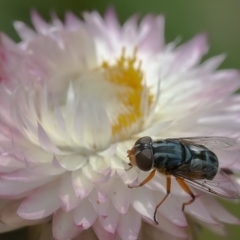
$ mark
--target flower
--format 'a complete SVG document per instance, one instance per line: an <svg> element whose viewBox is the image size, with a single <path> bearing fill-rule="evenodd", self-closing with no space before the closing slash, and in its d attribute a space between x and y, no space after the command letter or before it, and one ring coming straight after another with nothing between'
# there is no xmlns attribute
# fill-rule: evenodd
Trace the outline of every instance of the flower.
<svg viewBox="0 0 240 240"><path fill-rule="evenodd" d="M14 26L22 40L18 45L5 35L1 34L0 103L0 152L0 196L3 200L0 215L1 222L6 225L6 230L43 223L44 231L51 235L50 226L47 222L52 219L52 230L54 238L60 240L79 238L86 239L92 234L99 239L137 239L141 229L141 234L149 234L145 229L151 229L152 237L158 236L160 230L167 232L179 238L186 238L187 221L181 209L182 202L189 198L173 181L171 195L158 210L158 226L153 221L153 214L156 204L165 194L165 178L157 174L152 181L139 189L129 189L127 185L136 183L147 175L135 168L126 171L128 160L126 156L127 149L131 149L137 138L146 135L156 138L178 137L202 135L222 135L238 138L240 133L238 119L239 97L232 95L240 86L240 76L237 70L216 70L224 58L223 54L200 64L201 59L208 49L206 34L198 35L188 42L179 46L177 41L168 44L164 42L164 20L162 16L149 15L143 18L138 26L138 18L134 15L121 28L113 10L109 8L103 19L97 12L84 13L82 21L68 11L64 23L53 14L52 23L48 24L33 10L32 21L36 31L31 29L21 22L15 22ZM215 227L220 222L239 224L238 220L224 209L213 197L205 194L185 209L195 220ZM231 152L219 152L220 166L239 172L239 162L235 150ZM224 161L225 156L230 157L228 162Z"/></svg>

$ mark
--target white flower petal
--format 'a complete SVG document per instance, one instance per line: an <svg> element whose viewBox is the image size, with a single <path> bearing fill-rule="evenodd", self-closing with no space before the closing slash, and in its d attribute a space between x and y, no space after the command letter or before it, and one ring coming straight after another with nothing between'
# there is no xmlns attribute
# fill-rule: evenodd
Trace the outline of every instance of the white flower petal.
<svg viewBox="0 0 240 240"><path fill-rule="evenodd" d="M94 188L90 194L89 194L88 198L89 200L92 204L95 210L98 214L99 215L103 217L107 217L108 215L108 210L110 202L110 200L108 199L104 202L100 202L99 199L99 197L97 192Z"/></svg>
<svg viewBox="0 0 240 240"><path fill-rule="evenodd" d="M80 28L78 27L82 27L82 24L78 17L73 13L69 11L67 13L66 11L65 18L65 22L66 28L70 30L75 30Z"/></svg>
<svg viewBox="0 0 240 240"><path fill-rule="evenodd" d="M20 162L9 156L0 156L0 171L1 173L6 172L10 172L15 170L24 168L24 164Z"/></svg>
<svg viewBox="0 0 240 240"><path fill-rule="evenodd" d="M14 27L18 34L21 38L23 41L27 41L32 40L35 36L36 38L36 33L22 22L18 21L15 21L14 23Z"/></svg>
<svg viewBox="0 0 240 240"><path fill-rule="evenodd" d="M3 179L15 181L26 182L37 181L42 179L42 175L38 175L35 173L30 172L28 169L23 169L19 170L13 171L10 173L6 173L1 175L2 180Z"/></svg>
<svg viewBox="0 0 240 240"><path fill-rule="evenodd" d="M24 219L18 216L17 213L18 208L22 201L23 200L14 200L12 201L8 201L0 210L0 221L5 224L9 226L21 227L26 226L38 224L42 222L48 221L51 219L48 217L37 220L30 220Z"/></svg>
<svg viewBox="0 0 240 240"><path fill-rule="evenodd" d="M198 219L209 224L218 225L222 225L220 224L214 220L207 210L207 209L203 203L202 202L200 198L197 198L193 203L187 206L186 205L185 212L188 213Z"/></svg>
<svg viewBox="0 0 240 240"><path fill-rule="evenodd" d="M131 192L129 188L119 179L116 179L113 184L110 193L110 198L112 203L118 211L118 212L122 214L126 214L128 210L131 199Z"/></svg>
<svg viewBox="0 0 240 240"><path fill-rule="evenodd" d="M89 195L90 192L92 191L93 185L85 176L82 172L82 171L80 168L79 170L73 171L72 174L72 182L73 186L76 196L82 199Z"/></svg>
<svg viewBox="0 0 240 240"><path fill-rule="evenodd" d="M172 72L177 71L185 71L198 63L203 55L208 51L207 41L207 37L206 34L200 34L196 36L191 40L185 44L179 47L176 51L177 51L177 55L175 61L171 67L173 67L173 69L171 69Z"/></svg>
<svg viewBox="0 0 240 240"><path fill-rule="evenodd" d="M100 156L106 157L110 157L114 156L114 155L116 152L117 147L118 143L114 143L116 144L113 144L107 149L99 153Z"/></svg>
<svg viewBox="0 0 240 240"><path fill-rule="evenodd" d="M134 210L131 208L130 207L126 215L121 215L119 221L117 228L117 232L123 240L136 240L138 237L141 225L141 218L139 214Z"/></svg>
<svg viewBox="0 0 240 240"><path fill-rule="evenodd" d="M68 212L78 206L81 201L75 194L72 184L72 182L71 173L68 173L63 176L62 176L59 190L59 194L61 201L62 202L61 207L63 211Z"/></svg>
<svg viewBox="0 0 240 240"><path fill-rule="evenodd" d="M60 209L54 214L53 219L53 235L55 239L60 240L73 239L82 231L74 224L73 219L73 212L71 211L67 213L62 211L62 209Z"/></svg>
<svg viewBox="0 0 240 240"><path fill-rule="evenodd" d="M36 10L32 10L31 15L31 19L35 29L41 34L47 34L49 31L49 26L43 19Z"/></svg>
<svg viewBox="0 0 240 240"><path fill-rule="evenodd" d="M240 220L238 219L226 210L220 204L220 203L211 196L209 196L205 194L205 196L201 198L201 200L206 207L210 214L216 219L221 222L223 222L231 224L240 224Z"/></svg>
<svg viewBox="0 0 240 240"><path fill-rule="evenodd" d="M119 218L119 214L115 208L110 203L108 210L108 216L101 216L100 215L99 220L102 226L106 231L111 233L114 234L116 229Z"/></svg>
<svg viewBox="0 0 240 240"><path fill-rule="evenodd" d="M99 221L100 220L96 220L93 226L93 228L99 240L115 240L116 237L115 234L113 234L109 232L105 231L105 229L103 229Z"/></svg>
<svg viewBox="0 0 240 240"><path fill-rule="evenodd" d="M57 154L60 153L59 149L56 147L50 139L46 132L44 130L40 123L38 123L38 139L40 144L42 148L48 152L52 152Z"/></svg>
<svg viewBox="0 0 240 240"><path fill-rule="evenodd" d="M87 157L79 154L80 155L72 155L68 154L70 155L61 156L57 156L53 159L64 169L70 171L74 171L80 169L87 161Z"/></svg>
<svg viewBox="0 0 240 240"><path fill-rule="evenodd" d="M134 209L142 215L152 220L153 218L154 213L156 204L152 192L148 189L144 187L141 188L131 189L132 191L132 203L131 203Z"/></svg>
<svg viewBox="0 0 240 240"><path fill-rule="evenodd" d="M74 222L78 227L80 229L87 229L92 226L98 216L96 212L89 201L88 201L86 197L81 203L74 211Z"/></svg>
<svg viewBox="0 0 240 240"><path fill-rule="evenodd" d="M54 182L49 184L38 189L23 201L19 207L17 212L18 216L19 216L25 219L41 219L54 213L61 205L61 203L58 194L58 182Z"/></svg>
<svg viewBox="0 0 240 240"><path fill-rule="evenodd" d="M181 208L182 208L181 203L177 203L174 197L170 195L162 204L158 209L159 214L160 213L166 218L174 224L180 227L187 227L187 223L184 215ZM166 195L159 191L158 192L154 192L154 195L156 203L157 205L165 196Z"/></svg>
<svg viewBox="0 0 240 240"><path fill-rule="evenodd" d="M179 238L184 239L188 238L188 237L184 228L180 227L179 227L175 225L163 216L158 213L157 214L158 224L152 225L162 231L166 232L170 234ZM145 219L150 225L151 223L152 222L148 219Z"/></svg>
<svg viewBox="0 0 240 240"><path fill-rule="evenodd" d="M24 182L15 181L2 179L1 181L0 179L0 196L6 198L14 198L20 196L21 196L27 192L43 185L53 180L53 178L48 178L44 177L46 178L36 181L30 182L27 184Z"/></svg>
<svg viewBox="0 0 240 240"><path fill-rule="evenodd" d="M148 15L142 19L140 26L140 37L139 46L142 50L147 52L149 51L153 54L161 50L161 49L164 45L164 33L163 35L164 29L164 17L162 16L156 16Z"/></svg>

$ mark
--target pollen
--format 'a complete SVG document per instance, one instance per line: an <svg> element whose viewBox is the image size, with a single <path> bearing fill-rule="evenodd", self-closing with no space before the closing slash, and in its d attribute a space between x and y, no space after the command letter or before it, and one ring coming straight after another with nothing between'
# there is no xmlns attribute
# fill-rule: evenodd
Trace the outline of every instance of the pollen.
<svg viewBox="0 0 240 240"><path fill-rule="evenodd" d="M120 57L115 60L115 63L110 65L108 62L104 61L101 67L106 72L108 81L116 84L120 86L128 88L129 90L126 95L120 97L119 102L120 100L129 111L126 113L120 113L117 118L117 122L112 125L112 134L120 136L125 137L126 130L130 129L135 123L142 125L143 121L143 117L142 100L143 92L145 87L144 84L144 79L143 72L141 68L141 61L137 59L137 49L134 49L132 56L126 56L125 52L125 48L123 48ZM147 97L147 103L148 107L152 104L153 100L153 96L149 93Z"/></svg>

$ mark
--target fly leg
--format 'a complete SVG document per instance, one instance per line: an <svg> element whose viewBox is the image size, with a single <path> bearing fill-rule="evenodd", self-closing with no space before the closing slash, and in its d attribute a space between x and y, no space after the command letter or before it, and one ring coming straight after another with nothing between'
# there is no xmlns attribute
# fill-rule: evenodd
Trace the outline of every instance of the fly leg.
<svg viewBox="0 0 240 240"><path fill-rule="evenodd" d="M125 171L128 171L133 168L133 165L130 163L128 163L129 168L125 169Z"/></svg>
<svg viewBox="0 0 240 240"><path fill-rule="evenodd" d="M154 170L156 169L152 170L148 177L144 180L138 185L136 186L130 186L128 185L129 188L137 188L142 186L148 182L154 177L156 170Z"/></svg>
<svg viewBox="0 0 240 240"><path fill-rule="evenodd" d="M183 179L177 178L176 179L178 183L186 193L188 193L192 198L190 201L183 203L182 207L182 211L184 211L185 206L188 205L189 205L194 202L195 198L195 196L189 187L185 182Z"/></svg>
<svg viewBox="0 0 240 240"><path fill-rule="evenodd" d="M155 208L154 215L154 220L157 225L158 223L156 219L156 216L157 210L160 206L166 199L170 193L171 185L171 177L172 176L168 175L166 177L166 189L167 193L163 199L161 201Z"/></svg>

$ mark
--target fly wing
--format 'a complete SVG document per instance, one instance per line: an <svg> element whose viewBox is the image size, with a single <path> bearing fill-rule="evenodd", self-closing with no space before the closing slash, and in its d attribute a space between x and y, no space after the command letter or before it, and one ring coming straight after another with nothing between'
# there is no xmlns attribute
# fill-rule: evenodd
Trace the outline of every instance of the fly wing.
<svg viewBox="0 0 240 240"><path fill-rule="evenodd" d="M232 138L217 136L209 136L207 137L196 137L178 138L171 138L171 140L177 141L181 142L186 145L201 146L203 146L207 148L212 150L215 149L219 149L232 147L238 145L240 146L240 142L237 140Z"/></svg>
<svg viewBox="0 0 240 240"><path fill-rule="evenodd" d="M213 194L224 198L235 199L239 198L240 196L239 189L237 185L223 170L219 170L213 180L202 179L198 179L198 176L194 176L192 172L192 174L191 178L186 174L181 173L176 170L171 174L174 176L178 178L180 178L191 185L199 189Z"/></svg>

